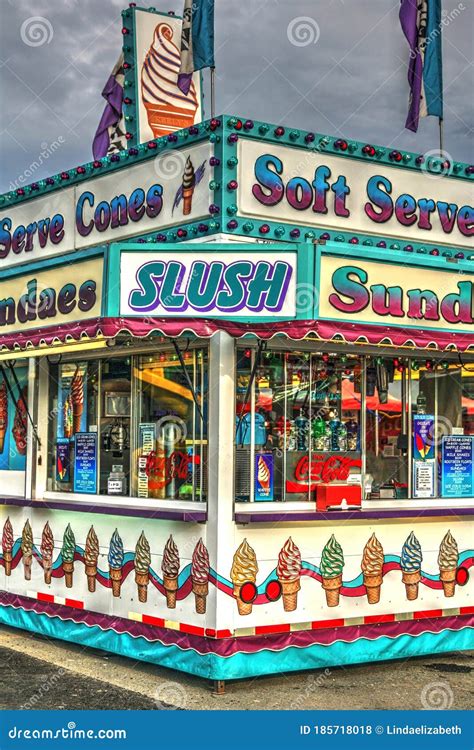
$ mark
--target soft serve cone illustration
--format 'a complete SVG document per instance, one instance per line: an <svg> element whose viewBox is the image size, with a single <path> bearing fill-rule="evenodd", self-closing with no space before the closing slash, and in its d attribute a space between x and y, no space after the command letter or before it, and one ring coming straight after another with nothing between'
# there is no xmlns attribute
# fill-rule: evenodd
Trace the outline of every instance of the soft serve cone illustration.
<svg viewBox="0 0 474 750"><path fill-rule="evenodd" d="M234 585L233 594L237 601L238 611L240 615L249 615L252 611L252 602L243 601L240 596L242 587L247 582L255 583L258 570L256 555L254 551L245 538L234 555L231 571L231 579Z"/></svg>
<svg viewBox="0 0 474 750"><path fill-rule="evenodd" d="M45 523L42 534L42 538L40 548L42 559L44 575L44 581L47 585L51 583L52 569L52 561L54 549L54 537L48 521Z"/></svg>
<svg viewBox="0 0 474 750"><path fill-rule="evenodd" d="M71 383L71 393L70 395L73 413L73 434L75 434L81 430L81 424L84 405L84 383L83 376L77 371Z"/></svg>
<svg viewBox="0 0 474 750"><path fill-rule="evenodd" d="M181 61L180 51L175 43L173 30L168 23L160 23L156 27L152 44L144 60L141 75L141 94L143 103L147 113L148 122L155 138L163 136L180 129L193 126L198 105L196 90L193 82L187 95L183 94L177 84Z"/></svg>
<svg viewBox="0 0 474 750"><path fill-rule="evenodd" d="M135 551L135 559L134 563L135 567L135 581L137 585L139 602L143 603L147 602L147 594L149 582L149 569L151 562L151 555L149 543L143 531L142 531L137 543Z"/></svg>
<svg viewBox="0 0 474 750"><path fill-rule="evenodd" d="M298 591L300 590L301 556L300 550L293 541L291 537L289 537L282 548L279 553L277 567L277 576L282 587L283 605L285 611L294 611L297 606Z"/></svg>
<svg viewBox="0 0 474 750"><path fill-rule="evenodd" d="M161 568L163 573L163 583L165 590L168 608L176 608L176 594L178 587L178 578L180 562L178 549L171 534L166 543L164 550Z"/></svg>
<svg viewBox="0 0 474 750"><path fill-rule="evenodd" d="M364 584L366 588L368 603L373 604L378 603L380 599L380 590L383 578L384 551L374 532L366 545L363 552L363 557L361 565L363 576Z"/></svg>
<svg viewBox="0 0 474 750"><path fill-rule="evenodd" d="M62 566L65 577L65 584L67 588L72 588L73 584L74 560L75 550L76 544L74 534L70 525L68 524L64 533L63 540L63 545L61 550L62 562Z"/></svg>
<svg viewBox="0 0 474 750"><path fill-rule="evenodd" d="M12 551L14 542L13 529L9 518L8 516L4 524L2 535L2 547L4 567L6 576L10 576L11 574Z"/></svg>
<svg viewBox="0 0 474 750"><path fill-rule="evenodd" d="M412 531L403 546L400 564L402 572L402 580L405 585L407 600L416 600L418 596L419 583L421 579L421 569L422 555L421 546L413 531Z"/></svg>
<svg viewBox="0 0 474 750"><path fill-rule="evenodd" d="M442 581L445 598L454 596L456 579L456 571L458 563L458 546L456 541L449 530L448 530L440 545L438 559L438 563L440 571L440 580Z"/></svg>
<svg viewBox="0 0 474 750"><path fill-rule="evenodd" d="M333 534L323 549L321 558L320 569L322 580L322 586L325 591L327 606L332 607L339 605L340 590L342 586L342 572L344 564L343 550Z"/></svg>
<svg viewBox="0 0 474 750"><path fill-rule="evenodd" d="M205 614L206 610L206 601L208 594L208 584L210 568L208 551L201 538L196 545L193 553L191 570L192 584L192 589L195 596L195 606L197 614Z"/></svg>
<svg viewBox="0 0 474 750"><path fill-rule="evenodd" d="M121 593L121 585L123 574L122 569L124 558L124 549L122 540L116 528L110 542L108 558L109 566L109 573L112 584L113 597L119 597Z"/></svg>
<svg viewBox="0 0 474 750"><path fill-rule="evenodd" d="M99 542L93 526L91 526L86 539L84 554L85 571L88 581L88 592L95 592L96 588L96 583L97 567L99 551Z"/></svg>
<svg viewBox="0 0 474 750"><path fill-rule="evenodd" d="M24 567L24 574L25 580L30 580L31 578L32 555L33 551L33 536L31 526L29 520L27 520L24 526L21 539L22 558Z"/></svg>

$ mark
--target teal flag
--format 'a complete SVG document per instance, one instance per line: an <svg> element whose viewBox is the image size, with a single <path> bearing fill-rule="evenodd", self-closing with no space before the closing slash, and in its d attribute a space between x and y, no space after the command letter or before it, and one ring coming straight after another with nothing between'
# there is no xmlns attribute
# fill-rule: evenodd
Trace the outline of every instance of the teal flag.
<svg viewBox="0 0 474 750"><path fill-rule="evenodd" d="M183 13L183 18L181 44L181 65L178 80L178 86L186 96L190 89L193 73L207 67L214 67L214 0L185 0L185 5Z"/></svg>

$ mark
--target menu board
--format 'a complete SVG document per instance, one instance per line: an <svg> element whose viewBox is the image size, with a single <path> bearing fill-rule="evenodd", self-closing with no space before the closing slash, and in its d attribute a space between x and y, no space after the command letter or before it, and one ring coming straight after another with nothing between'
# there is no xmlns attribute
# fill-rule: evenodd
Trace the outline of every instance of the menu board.
<svg viewBox="0 0 474 750"><path fill-rule="evenodd" d="M435 461L433 460L420 461L416 459L413 463L413 495L417 498L430 498L434 497L434 491Z"/></svg>
<svg viewBox="0 0 474 750"><path fill-rule="evenodd" d="M76 433L75 438L74 471L74 492L89 494L96 494L97 490L97 433L87 432L89 433Z"/></svg>
<svg viewBox="0 0 474 750"><path fill-rule="evenodd" d="M474 494L474 436L468 436L452 435L442 437L442 460L441 473L442 497L472 497Z"/></svg>

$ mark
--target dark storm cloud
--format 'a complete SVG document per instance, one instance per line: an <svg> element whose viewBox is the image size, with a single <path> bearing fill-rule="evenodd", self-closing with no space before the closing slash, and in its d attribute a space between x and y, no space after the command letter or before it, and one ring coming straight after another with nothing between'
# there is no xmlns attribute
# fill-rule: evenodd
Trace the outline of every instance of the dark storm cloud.
<svg viewBox="0 0 474 750"><path fill-rule="evenodd" d="M399 0L242 0L232 4L229 0L216 0L217 110L359 140L422 152L438 146L438 128L436 118L423 119L417 136L404 129L408 92L406 79L407 47L398 22ZM100 92L116 60L122 43L120 10L126 6L121 0L1 0L0 87L2 102L0 150L1 170L1 190L6 190L36 161L33 180L89 160L93 136L103 108ZM472 162L473 107L471 94L473 82L472 45L473 9L471 1L444 0L444 10L448 15L457 7L458 15L444 27L445 125L445 147L454 159ZM28 21L42 16L45 42L37 45L38 37L27 38ZM182 12L183 0L168 0L162 10Z"/></svg>

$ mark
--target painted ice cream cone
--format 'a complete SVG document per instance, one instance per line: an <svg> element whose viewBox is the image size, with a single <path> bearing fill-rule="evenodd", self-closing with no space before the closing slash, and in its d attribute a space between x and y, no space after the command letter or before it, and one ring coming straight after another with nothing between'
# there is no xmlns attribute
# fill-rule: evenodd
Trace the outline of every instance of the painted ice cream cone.
<svg viewBox="0 0 474 750"><path fill-rule="evenodd" d="M178 579L180 562L178 549L171 534L165 545L161 567L163 574L163 584L165 589L167 604L167 608L176 608L176 594L178 587Z"/></svg>
<svg viewBox="0 0 474 750"><path fill-rule="evenodd" d="M363 578L369 604L374 604L379 602L380 598L380 590L383 579L383 572L384 556L383 549L374 532L364 548L361 566L363 574Z"/></svg>
<svg viewBox="0 0 474 750"><path fill-rule="evenodd" d="M190 215L192 208L192 198L194 193L196 180L194 167L189 156L188 155L185 165L182 187L183 191L183 215Z"/></svg>
<svg viewBox="0 0 474 750"><path fill-rule="evenodd" d="M114 597L120 597L121 591L121 585L123 574L122 569L124 558L124 552L123 543L117 529L115 529L110 542L109 552L108 556L110 581L112 581L112 592Z"/></svg>
<svg viewBox="0 0 474 750"><path fill-rule="evenodd" d="M141 96L146 111L149 125L155 138L163 136L194 124L198 103L196 90L193 82L186 96L178 87L178 77L181 61L181 55L173 39L173 30L168 23L160 23L156 27L152 44L145 58L141 73Z"/></svg>
<svg viewBox="0 0 474 750"><path fill-rule="evenodd" d="M74 423L72 398L69 394L65 400L63 407L63 425L64 437L68 439L71 438L74 433Z"/></svg>
<svg viewBox="0 0 474 750"><path fill-rule="evenodd" d="M149 569L151 562L151 555L149 543L143 531L142 532L137 543L135 551L135 581L137 585L139 601L143 603L147 602L147 593L149 582Z"/></svg>
<svg viewBox="0 0 474 750"><path fill-rule="evenodd" d="M3 560L6 576L10 576L11 572L12 552L14 540L13 533L13 527L8 516L4 524L2 535L2 544Z"/></svg>
<svg viewBox="0 0 474 750"><path fill-rule="evenodd" d="M73 584L74 560L76 544L74 534L70 525L68 524L64 533L63 539L63 543L61 551L62 562L62 566L65 578L65 584L67 588L72 588Z"/></svg>
<svg viewBox="0 0 474 750"><path fill-rule="evenodd" d="M456 572L458 564L458 546L449 529L440 545L438 559L438 563L440 571L440 579L442 583L445 597L454 597L456 581Z"/></svg>
<svg viewBox="0 0 474 750"><path fill-rule="evenodd" d="M208 595L209 585L209 576L210 568L208 551L201 538L196 545L192 557L191 574L193 591L195 598L195 609L198 614L205 614L206 610L206 600Z"/></svg>
<svg viewBox="0 0 474 750"><path fill-rule="evenodd" d="M322 586L325 591L326 597L326 602L328 607L333 607L339 605L340 590L342 586L342 574L344 563L344 558L342 548L335 538L334 533L323 549L321 558L320 569L322 580Z"/></svg>
<svg viewBox="0 0 474 750"><path fill-rule="evenodd" d="M241 589L246 582L255 583L258 570L258 566L255 552L245 538L234 554L231 572L231 579L234 587L233 594L237 602L238 611L240 615L249 615L252 611L252 602L244 601L241 597Z"/></svg>
<svg viewBox="0 0 474 750"><path fill-rule="evenodd" d="M8 426L8 394L6 384L4 380L0 384L0 454L4 453L5 439Z"/></svg>
<svg viewBox="0 0 474 750"><path fill-rule="evenodd" d="M27 390L25 387L22 392L22 397L17 400L15 411L15 415L13 424L12 433L16 446L19 455L25 455L27 448L27 415L26 404Z"/></svg>
<svg viewBox="0 0 474 750"><path fill-rule="evenodd" d="M299 548L296 546L291 537L289 537L279 552L277 567L277 576L282 588L283 606L285 611L289 612L296 610L298 593L301 587L300 583L301 563L301 554Z"/></svg>
<svg viewBox="0 0 474 750"><path fill-rule="evenodd" d="M44 576L44 580L46 584L51 584L52 568L52 560L54 548L54 537L48 521L46 522L42 533L42 537L40 549L42 560Z"/></svg>
<svg viewBox="0 0 474 750"><path fill-rule="evenodd" d="M70 396L72 404L73 414L73 435L81 431L81 424L84 405L84 387L83 376L77 371L71 383L71 392Z"/></svg>
<svg viewBox="0 0 474 750"><path fill-rule="evenodd" d="M418 599L418 593L419 583L421 579L421 568L422 556L421 545L412 531L405 542L402 548L402 552L400 564L402 572L402 581L405 585L407 599L411 601Z"/></svg>
<svg viewBox="0 0 474 750"><path fill-rule="evenodd" d="M87 535L84 553L85 572L88 580L88 591L92 593L96 591L96 584L97 566L99 551L99 542L93 526L91 526Z"/></svg>
<svg viewBox="0 0 474 750"><path fill-rule="evenodd" d="M268 466L265 460L260 455L258 459L257 470L257 476L259 484L262 489L268 490L270 486L270 471Z"/></svg>
<svg viewBox="0 0 474 750"><path fill-rule="evenodd" d="M22 556L24 568L24 574L25 580L30 580L31 578L32 555L33 549L33 538L31 526L29 520L27 520L24 526L22 534L21 543Z"/></svg>

